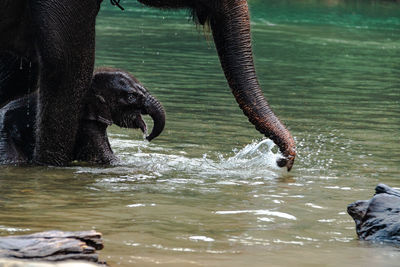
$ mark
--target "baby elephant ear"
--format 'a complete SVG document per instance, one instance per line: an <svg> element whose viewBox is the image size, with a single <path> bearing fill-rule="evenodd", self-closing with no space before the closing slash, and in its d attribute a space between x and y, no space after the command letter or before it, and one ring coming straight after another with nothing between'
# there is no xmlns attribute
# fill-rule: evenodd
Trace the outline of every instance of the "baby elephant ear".
<svg viewBox="0 0 400 267"><path fill-rule="evenodd" d="M111 126L113 123L114 122L110 119L112 118L108 118L105 116L98 115L96 120L100 122L109 125L107 126Z"/></svg>
<svg viewBox="0 0 400 267"><path fill-rule="evenodd" d="M107 104L106 106L106 101L103 96L97 94L93 97L88 100L85 110L84 119L100 122L109 126L111 126L113 123L110 109L109 108Z"/></svg>

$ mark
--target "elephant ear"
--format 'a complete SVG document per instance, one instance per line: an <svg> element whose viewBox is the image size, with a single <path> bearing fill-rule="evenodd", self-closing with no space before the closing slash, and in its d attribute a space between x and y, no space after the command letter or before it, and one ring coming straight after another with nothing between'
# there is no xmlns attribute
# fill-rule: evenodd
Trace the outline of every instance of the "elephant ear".
<svg viewBox="0 0 400 267"><path fill-rule="evenodd" d="M111 111L104 97L100 95L96 94L96 95L87 98L85 106L84 111L83 119L86 120L97 121L101 123L105 124L110 127L113 123L111 113Z"/></svg>

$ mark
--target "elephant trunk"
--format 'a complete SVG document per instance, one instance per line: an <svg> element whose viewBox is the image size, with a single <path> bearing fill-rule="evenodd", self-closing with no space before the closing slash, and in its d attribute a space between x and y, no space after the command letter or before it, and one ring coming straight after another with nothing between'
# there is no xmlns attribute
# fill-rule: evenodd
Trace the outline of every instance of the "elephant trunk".
<svg viewBox="0 0 400 267"><path fill-rule="evenodd" d="M257 130L274 141L280 149L285 158L278 160L277 164L281 167L287 166L288 172L292 168L296 154L295 142L290 133L272 111L263 95L256 75L253 58L251 41L250 24L248 5L246 0L222 0L220 10L214 14L210 19L210 24L222 67L233 94L244 113Z"/></svg>
<svg viewBox="0 0 400 267"><path fill-rule="evenodd" d="M148 94L144 105L144 114L149 114L151 117L154 123L152 131L149 136L146 137L147 140L150 141L160 135L164 128L165 124L165 112L163 107L159 101L155 98L152 95Z"/></svg>

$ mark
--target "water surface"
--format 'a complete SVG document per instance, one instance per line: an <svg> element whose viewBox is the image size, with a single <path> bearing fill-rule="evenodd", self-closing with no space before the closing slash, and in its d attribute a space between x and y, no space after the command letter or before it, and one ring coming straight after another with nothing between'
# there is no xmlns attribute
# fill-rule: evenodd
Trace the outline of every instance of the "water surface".
<svg viewBox="0 0 400 267"><path fill-rule="evenodd" d="M239 110L224 79L210 34L194 26L185 11L161 11L145 7L133 1L123 3L125 13L104 1L97 23L97 46L96 65L117 67L130 71L164 104L167 114L167 124L164 133L152 143L145 142L140 132L112 127L109 132L112 146L121 160L121 165L110 167L78 166L63 168L32 167L0 167L0 235L20 234L53 229L70 230L96 229L104 234L106 247L100 255L113 266L200 266L308 266L312 265L339 266L398 266L400 251L396 248L357 241L353 222L346 212L346 205L358 199L371 198L375 184L382 182L399 188L400 159L400 5L387 1L254 1L250 2L256 68L265 94L274 110L290 129L297 142L299 156L292 171L288 173L274 165L277 154L271 142L262 138Z"/></svg>

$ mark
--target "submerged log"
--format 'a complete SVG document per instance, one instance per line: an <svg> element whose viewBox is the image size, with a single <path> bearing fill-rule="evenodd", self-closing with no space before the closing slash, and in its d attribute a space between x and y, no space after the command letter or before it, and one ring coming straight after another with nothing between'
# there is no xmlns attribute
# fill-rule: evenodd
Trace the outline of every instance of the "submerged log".
<svg viewBox="0 0 400 267"><path fill-rule="evenodd" d="M0 258L0 266L3 267L99 267L98 263L94 263L79 261L74 260L74 261L53 262L45 261L32 261L22 260L7 258Z"/></svg>
<svg viewBox="0 0 400 267"><path fill-rule="evenodd" d="M349 214L354 220L356 224L356 231L358 236L361 240L396 243L395 244L400 246L400 191L395 190L388 186L380 183L375 189L376 193L372 199L368 200L357 201L349 205L348 206L347 210Z"/></svg>
<svg viewBox="0 0 400 267"><path fill-rule="evenodd" d="M102 234L93 230L91 231L73 232L51 231L19 236L12 236L0 237L0 258L11 258L35 260L52 261L77 260L81 260L94 262L98 262L98 255L95 250L101 250L103 247Z"/></svg>

